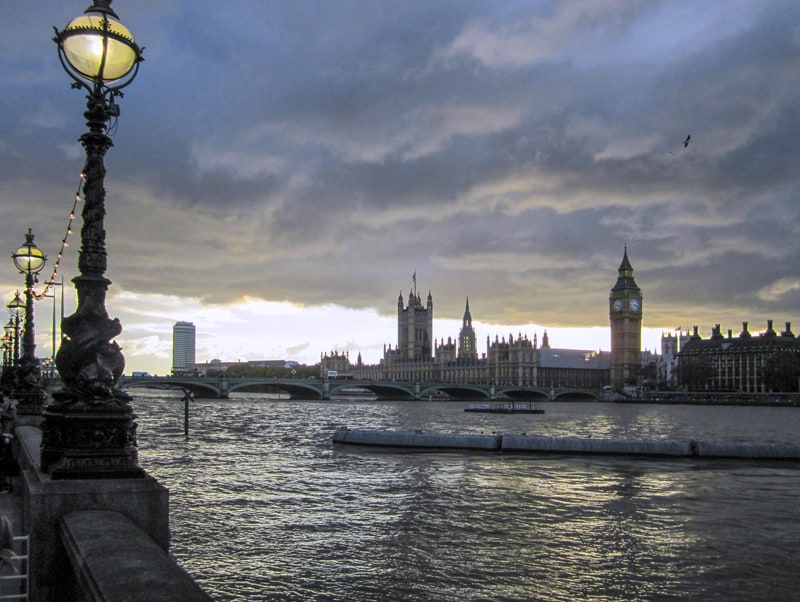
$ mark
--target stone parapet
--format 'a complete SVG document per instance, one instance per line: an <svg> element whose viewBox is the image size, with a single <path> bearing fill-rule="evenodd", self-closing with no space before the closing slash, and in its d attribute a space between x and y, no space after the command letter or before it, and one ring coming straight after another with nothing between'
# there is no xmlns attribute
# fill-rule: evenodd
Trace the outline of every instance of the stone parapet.
<svg viewBox="0 0 800 602"><path fill-rule="evenodd" d="M79 599L95 602L115 602L140 600L150 602L207 602L211 599L169 555L127 517L117 512L99 510L75 512L62 516L60 522L61 538L72 566Z"/></svg>
<svg viewBox="0 0 800 602"><path fill-rule="evenodd" d="M22 520L19 530L30 535L30 599L42 602L57 602L83 598L77 595L79 584L75 577L76 573L61 538L63 527L61 518L74 513L108 511L120 515L152 542L152 546L166 555L169 551L169 491L148 475L142 478L53 480L39 470L40 462L41 430L34 426L20 426L15 431L19 449L21 510ZM135 573L137 564L129 562L126 566L117 567L122 576L126 571ZM109 538L109 546L123 546L125 542ZM182 570L174 562L175 570Z"/></svg>

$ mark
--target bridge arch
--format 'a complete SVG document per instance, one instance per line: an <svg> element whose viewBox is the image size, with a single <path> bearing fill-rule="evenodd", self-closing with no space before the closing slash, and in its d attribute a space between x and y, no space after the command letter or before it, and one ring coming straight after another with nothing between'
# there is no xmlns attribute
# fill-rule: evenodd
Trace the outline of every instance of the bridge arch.
<svg viewBox="0 0 800 602"><path fill-rule="evenodd" d="M124 391L136 388L144 388L158 390L190 390L197 398L209 397L218 398L223 396L219 387L207 382L189 382L172 379L158 379L158 380L147 378L124 378L119 381L118 386Z"/></svg>
<svg viewBox="0 0 800 602"><path fill-rule="evenodd" d="M364 389L373 393L380 399L414 400L414 389L412 384L368 381L369 382L355 381L337 381L336 385L331 381L329 395L343 394L343 390L355 388Z"/></svg>
<svg viewBox="0 0 800 602"><path fill-rule="evenodd" d="M590 390L580 389L575 389L573 390L558 390L553 397L553 401L569 399L570 400L597 401L602 400L602 392L594 392Z"/></svg>
<svg viewBox="0 0 800 602"><path fill-rule="evenodd" d="M497 395L503 394L513 400L536 401L547 401L551 399L552 392L550 389L531 387L530 386L520 387L507 386L505 387L497 387L495 391Z"/></svg>
<svg viewBox="0 0 800 602"><path fill-rule="evenodd" d="M266 382L263 379L258 381L247 380L241 381L229 381L228 393L243 392L287 393L291 399L322 399L323 395L318 386L307 384L302 381L294 380L286 382L280 379Z"/></svg>
<svg viewBox="0 0 800 602"><path fill-rule="evenodd" d="M433 399L435 393L442 392L455 399L467 399L491 400L491 392L485 386L464 384L449 384L443 383L429 384L425 383L420 385L419 399Z"/></svg>

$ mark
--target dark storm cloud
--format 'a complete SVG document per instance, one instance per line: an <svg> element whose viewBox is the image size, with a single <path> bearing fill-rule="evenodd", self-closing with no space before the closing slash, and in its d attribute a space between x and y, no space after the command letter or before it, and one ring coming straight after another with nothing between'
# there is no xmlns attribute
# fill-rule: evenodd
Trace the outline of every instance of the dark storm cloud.
<svg viewBox="0 0 800 602"><path fill-rule="evenodd" d="M334 303L392 313L398 289L406 295L413 270L436 297L438 316L459 319L468 294L484 314L475 318L499 323L604 324L607 295L626 243L651 313L669 327L676 320L714 324L723 318L792 320L799 288L798 177L800 10L795 3L614 2L292 2L117 2L113 6L146 50L140 74L123 99L115 147L109 151L109 249L114 283L133 292L165 293L226 303L244 294L308 305ZM2 26L0 64L6 76L6 92L0 100L0 193L15 203L36 198L42 203L28 219L6 209L0 227L5 239L16 239L31 220L43 240L59 240L81 162L82 94L71 89L56 60L50 24L61 26L85 7L55 2L14 2Z"/></svg>

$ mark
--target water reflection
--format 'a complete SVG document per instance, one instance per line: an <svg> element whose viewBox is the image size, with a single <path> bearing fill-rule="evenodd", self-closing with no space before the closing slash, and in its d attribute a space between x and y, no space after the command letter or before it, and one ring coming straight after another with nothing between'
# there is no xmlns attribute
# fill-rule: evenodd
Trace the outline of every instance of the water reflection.
<svg viewBox="0 0 800 602"><path fill-rule="evenodd" d="M475 415L452 403L273 401L256 395L232 401L202 400L191 405L190 439L183 438L183 405L179 398L137 392L135 406L140 418L140 458L144 468L170 489L174 554L218 600L391 600L758 599L790 599L800 582L795 569L800 548L800 512L795 501L800 490L800 470L793 464L545 456L536 457L471 454L390 453L332 446L331 438L336 427L438 430L444 432L524 432L555 436L670 438L688 437L798 439L797 409L695 408L684 406L628 406L590 403L544 404L546 415Z"/></svg>

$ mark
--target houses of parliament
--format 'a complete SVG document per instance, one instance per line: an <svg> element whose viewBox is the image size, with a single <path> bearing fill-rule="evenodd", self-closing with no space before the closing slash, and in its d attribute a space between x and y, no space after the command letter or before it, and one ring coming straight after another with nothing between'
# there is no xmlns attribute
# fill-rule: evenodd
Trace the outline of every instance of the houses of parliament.
<svg viewBox="0 0 800 602"><path fill-rule="evenodd" d="M742 331L736 338L729 329L727 339L716 324L709 339L703 339L697 331L662 334L661 356L641 350L641 330L644 307L642 291L635 282L633 269L625 246L615 282L610 290L608 304L611 338L611 352L552 348L546 330L541 341L523 335L486 339L486 352L479 356L476 335L467 298L458 339L435 340L433 334L433 297L429 291L425 302L416 289L416 276L406 302L401 291L397 301L397 345L385 348L379 364L364 365L360 354L354 364L347 353L332 352L321 355L320 368L322 377L332 370L356 379L487 384L508 384L543 387L624 390L644 385L654 388L735 392L799 391L800 385L800 342L791 331L790 323L778 334L769 320L765 333L752 335L744 321Z"/></svg>
<svg viewBox="0 0 800 602"><path fill-rule="evenodd" d="M405 300L401 291L397 301L398 334L396 347L384 347L383 358L375 365L363 365L360 354L353 364L348 354L335 352L321 355L321 370L323 375L332 370L360 379L489 384L513 384L548 387L568 387L598 389L614 384L616 378L621 389L624 381L638 375L641 351L641 292L636 285L626 249L620 267L618 280L611 292L612 323L612 352L552 348L546 330L540 342L534 333L533 340L523 334L486 339L486 353L479 355L476 335L467 297L459 338L435 341L433 334L433 298L429 291L425 301L413 286Z"/></svg>

